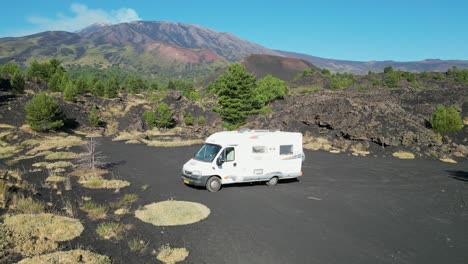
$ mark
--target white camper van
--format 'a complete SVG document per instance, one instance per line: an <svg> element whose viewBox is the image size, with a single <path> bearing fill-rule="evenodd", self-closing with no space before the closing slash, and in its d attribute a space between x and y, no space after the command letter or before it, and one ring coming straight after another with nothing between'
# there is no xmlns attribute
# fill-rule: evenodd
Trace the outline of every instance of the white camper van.
<svg viewBox="0 0 468 264"><path fill-rule="evenodd" d="M182 178L185 184L200 186L204 186L208 190L212 192L218 191L223 184L228 184L245 182L266 181L268 185L272 186L277 184L278 180L283 179L297 178L302 175L301 167L304 156L302 146L302 133L261 130L245 130L233 131L219 132L212 135L207 138L204 144L194 157L184 164L182 172Z"/></svg>

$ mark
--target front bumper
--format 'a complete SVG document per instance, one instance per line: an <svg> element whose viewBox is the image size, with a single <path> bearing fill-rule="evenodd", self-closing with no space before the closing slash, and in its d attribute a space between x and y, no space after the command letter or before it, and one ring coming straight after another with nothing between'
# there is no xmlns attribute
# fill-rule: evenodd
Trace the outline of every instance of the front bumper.
<svg viewBox="0 0 468 264"><path fill-rule="evenodd" d="M210 176L200 176L186 175L182 174L181 177L185 184L187 184L197 186L201 186L205 187L206 185L206 183Z"/></svg>

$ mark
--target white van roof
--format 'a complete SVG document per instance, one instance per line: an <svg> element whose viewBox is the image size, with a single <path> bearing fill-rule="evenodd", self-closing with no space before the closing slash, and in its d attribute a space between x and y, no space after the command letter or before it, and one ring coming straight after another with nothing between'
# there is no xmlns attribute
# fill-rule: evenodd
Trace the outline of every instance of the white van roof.
<svg viewBox="0 0 468 264"><path fill-rule="evenodd" d="M250 144L258 143L259 144L284 143L282 144L288 143L290 144L297 140L301 142L302 145L302 134L295 132L272 131L266 130L254 130L246 129L244 130L232 131L228 131L218 132L211 135L206 139L206 143L222 145L223 146L231 145Z"/></svg>

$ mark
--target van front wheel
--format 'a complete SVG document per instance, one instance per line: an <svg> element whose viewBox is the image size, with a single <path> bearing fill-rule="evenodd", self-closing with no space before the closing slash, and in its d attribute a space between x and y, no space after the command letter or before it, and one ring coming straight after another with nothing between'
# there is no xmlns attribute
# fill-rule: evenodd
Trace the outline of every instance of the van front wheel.
<svg viewBox="0 0 468 264"><path fill-rule="evenodd" d="M219 191L222 185L221 181L218 177L214 176L210 177L212 178L209 178L206 184L206 189L211 192L215 192Z"/></svg>
<svg viewBox="0 0 468 264"><path fill-rule="evenodd" d="M272 177L269 181L268 180L266 184L269 186L273 186L277 185L278 181L278 177L274 176L276 177Z"/></svg>

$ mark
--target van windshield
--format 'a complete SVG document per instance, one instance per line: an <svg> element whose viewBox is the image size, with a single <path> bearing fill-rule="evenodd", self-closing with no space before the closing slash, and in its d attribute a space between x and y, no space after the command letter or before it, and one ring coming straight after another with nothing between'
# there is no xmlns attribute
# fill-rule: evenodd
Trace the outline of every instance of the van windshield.
<svg viewBox="0 0 468 264"><path fill-rule="evenodd" d="M212 144L206 144L202 146L202 147L197 153L194 158L201 161L208 162L212 162L221 148L221 146Z"/></svg>

